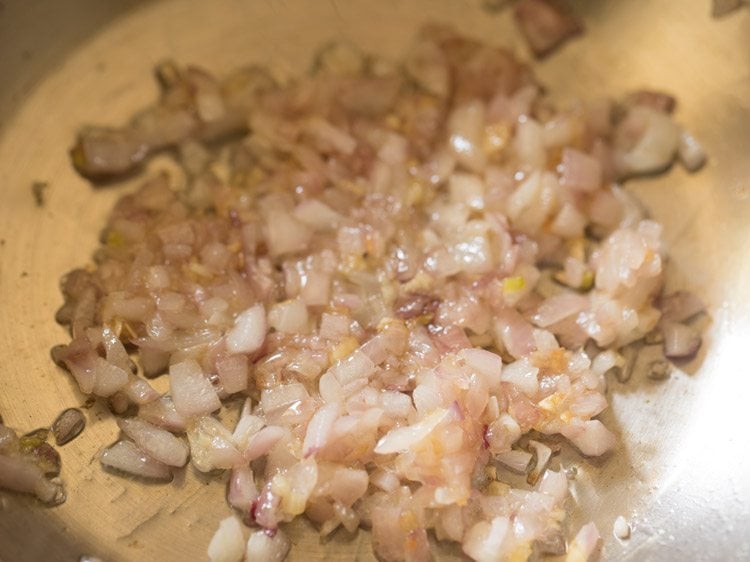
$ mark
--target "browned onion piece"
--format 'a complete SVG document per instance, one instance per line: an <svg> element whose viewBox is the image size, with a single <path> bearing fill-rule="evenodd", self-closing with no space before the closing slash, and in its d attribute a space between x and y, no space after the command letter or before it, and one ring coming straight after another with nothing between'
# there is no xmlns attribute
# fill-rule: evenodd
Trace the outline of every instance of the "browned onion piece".
<svg viewBox="0 0 750 562"><path fill-rule="evenodd" d="M627 95L624 102L629 105L639 105L646 106L652 109L666 113L671 113L675 110L676 102L675 97L667 93L653 90L638 90Z"/></svg>
<svg viewBox="0 0 750 562"><path fill-rule="evenodd" d="M668 322L679 323L683 322L705 311L705 304L698 296L691 292L682 290L681 290L662 296L659 303L659 306L662 312L663 320Z"/></svg>
<svg viewBox="0 0 750 562"><path fill-rule="evenodd" d="M544 57L567 40L583 31L583 24L556 0L521 0L514 5L515 17L525 38L536 57Z"/></svg>
<svg viewBox="0 0 750 562"><path fill-rule="evenodd" d="M671 322L666 324L661 328L664 335L664 352L665 356L671 359L687 359L693 357L697 352L701 345L702 339L700 334L693 327L683 324L675 322Z"/></svg>

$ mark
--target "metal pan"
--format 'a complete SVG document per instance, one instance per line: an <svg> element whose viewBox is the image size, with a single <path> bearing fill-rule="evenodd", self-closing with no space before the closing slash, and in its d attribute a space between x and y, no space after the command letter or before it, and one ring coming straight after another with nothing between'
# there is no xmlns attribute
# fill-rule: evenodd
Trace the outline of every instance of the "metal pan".
<svg viewBox="0 0 750 562"><path fill-rule="evenodd" d="M746 428L750 379L747 350L750 333L750 9L716 20L711 18L708 0L588 1L574 3L587 25L587 34L537 66L538 75L561 98L614 94L646 85L678 94L678 116L704 143L711 157L707 166L694 176L676 168L670 174L629 184L664 226L671 255L672 284L690 286L711 304L711 320L700 356L659 383L643 380L611 385L608 421L622 436L616 454L602 462L579 461L574 520L595 519L605 536L603 560L750 560L750 450ZM331 38L346 37L367 49L397 55L424 20L447 21L466 33L523 49L507 12L488 14L477 0L286 1L166 0L155 2L79 0L0 3L0 335L0 411L7 425L27 431L50 423L61 410L86 400L49 358L49 348L67 337L52 317L60 303L59 276L90 258L106 214L126 186L94 189L72 171L66 152L81 122L120 123L157 94L148 76L155 62L166 57L207 66L219 73L252 60L272 65L281 76L303 71L316 45ZM74 560L86 553L108 560L200 560L218 520L226 515L221 479L188 474L166 486L141 485L101 471L97 458L99 447L114 440L117 428L106 412L95 406L87 410L88 426L81 437L60 449L69 500L59 507L46 510L30 499L0 492L0 560ZM294 526L292 560L372 560L367 533L336 537L323 544L309 524ZM633 526L633 537L623 544L610 535L612 520L622 513ZM47 182L42 207L34 201L32 183ZM458 552L441 547L438 556L460 560Z"/></svg>

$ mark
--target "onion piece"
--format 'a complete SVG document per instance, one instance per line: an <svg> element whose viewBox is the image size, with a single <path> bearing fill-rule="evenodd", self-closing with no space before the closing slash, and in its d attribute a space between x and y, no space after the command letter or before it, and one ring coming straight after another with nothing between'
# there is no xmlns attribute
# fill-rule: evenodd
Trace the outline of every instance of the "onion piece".
<svg viewBox="0 0 750 562"><path fill-rule="evenodd" d="M253 503L257 498L259 494L256 485L253 472L251 468L246 466L242 466L231 469L228 486L227 501L229 505L236 509L247 512L251 509Z"/></svg>
<svg viewBox="0 0 750 562"><path fill-rule="evenodd" d="M145 380L135 375L130 374L128 382L122 389L122 392L126 395L131 402L137 405L147 404L160 398L160 394Z"/></svg>
<svg viewBox="0 0 750 562"><path fill-rule="evenodd" d="M561 176L560 185L575 191L585 192L590 193L595 191L601 186L603 173L601 163L595 158L587 154L577 150L569 148L563 148L561 163L559 169Z"/></svg>
<svg viewBox="0 0 750 562"><path fill-rule="evenodd" d="M559 5L548 0L521 0L515 4L514 9L515 18L524 36L535 56L544 57L570 38L582 32L583 27L580 21L570 14L564 11Z"/></svg>
<svg viewBox="0 0 750 562"><path fill-rule="evenodd" d="M693 357L700 348L702 341L701 335L693 328L684 324L668 322L662 326L662 331L664 338L664 354L667 358L674 359L687 359Z"/></svg>
<svg viewBox="0 0 750 562"><path fill-rule="evenodd" d="M576 535L569 547L566 557L566 562L584 562L588 561L595 549L600 539L600 535L596 526L592 521L583 526Z"/></svg>
<svg viewBox="0 0 750 562"><path fill-rule="evenodd" d="M247 446L242 453L246 461L252 461L266 454L287 435L286 431L282 428L277 426L267 426L256 433L248 442Z"/></svg>
<svg viewBox="0 0 750 562"><path fill-rule="evenodd" d="M65 501L65 494L61 483L57 480L50 480L45 477L43 470L33 463L22 458L0 455L0 487L17 492L34 494L41 501L49 504L56 505Z"/></svg>
<svg viewBox="0 0 750 562"><path fill-rule="evenodd" d="M207 472L219 468L227 469L243 465L245 461L233 442L231 432L218 420L210 416L205 416L200 418L188 427L187 435L190 447L191 463L202 472Z"/></svg>
<svg viewBox="0 0 750 562"><path fill-rule="evenodd" d="M272 533L263 530L253 532L248 539L245 554L245 562L281 562L285 559L288 552L291 547L291 543L284 533L279 528Z"/></svg>
<svg viewBox="0 0 750 562"><path fill-rule="evenodd" d="M233 516L221 521L209 544L207 551L210 562L242 562L245 549L245 541L242 524L237 517Z"/></svg>
<svg viewBox="0 0 750 562"><path fill-rule="evenodd" d="M192 417L207 414L217 410L221 407L221 403L211 383L204 375L199 364L194 360L187 360L180 363L172 365L169 370L170 392L177 413L185 417Z"/></svg>
<svg viewBox="0 0 750 562"><path fill-rule="evenodd" d="M189 450L187 446L180 438L176 437L169 432L154 426L144 421L134 418L126 419L118 419L118 426L139 448L156 460L170 466L180 467L186 464Z"/></svg>
<svg viewBox="0 0 750 562"><path fill-rule="evenodd" d="M129 373L122 369L110 363L103 358L97 357L94 361L94 371L95 381L92 393L103 397L107 397L111 396L121 389L128 383L129 377Z"/></svg>
<svg viewBox="0 0 750 562"><path fill-rule="evenodd" d="M495 458L504 465L515 472L522 474L525 474L528 470L529 465L533 457L530 453L520 450L513 450L497 454Z"/></svg>
<svg viewBox="0 0 750 562"><path fill-rule="evenodd" d="M379 440L374 450L375 453L383 455L406 451L426 437L440 424L449 416L450 410L441 408L436 410L422 420L412 425L392 430Z"/></svg>
<svg viewBox="0 0 750 562"><path fill-rule="evenodd" d="M226 346L230 353L237 354L241 353L248 354L255 352L262 346L266 333L266 314L262 304L257 304L240 313L235 319L233 328L227 333L226 340Z"/></svg>
<svg viewBox="0 0 750 562"><path fill-rule="evenodd" d="M232 394L243 391L247 388L249 371L248 364L248 359L242 355L230 355L219 359L216 363L216 371L220 381L222 389L228 394Z"/></svg>
<svg viewBox="0 0 750 562"><path fill-rule="evenodd" d="M271 327L280 332L289 334L302 333L307 333L308 311L305 302L298 298L276 304L269 310L268 317L268 322Z"/></svg>
<svg viewBox="0 0 750 562"><path fill-rule="evenodd" d="M302 456L306 458L313 455L325 445L330 435L334 423L340 413L339 403L330 403L322 407L317 411L309 422L303 443Z"/></svg>
<svg viewBox="0 0 750 562"><path fill-rule="evenodd" d="M689 172L694 172L700 169L705 164L707 157L705 151L700 143L692 134L685 130L682 130L679 141L678 150L678 155L681 162Z"/></svg>
<svg viewBox="0 0 750 562"><path fill-rule="evenodd" d="M354 352L342 360L338 362L328 371L336 377L336 378L341 385L345 385L355 380L368 377L375 371L376 367L375 363L361 350L355 350Z"/></svg>
<svg viewBox="0 0 750 562"><path fill-rule="evenodd" d="M677 291L661 297L659 307L662 311L662 315L663 321L681 323L705 311L705 305L701 299L694 294L688 291Z"/></svg>
<svg viewBox="0 0 750 562"><path fill-rule="evenodd" d="M613 535L617 538L621 540L626 540L630 538L631 533L631 529L629 525L624 517L620 515L615 520L613 526Z"/></svg>
<svg viewBox="0 0 750 562"><path fill-rule="evenodd" d="M172 479L172 474L168 466L152 458L142 451L137 448L135 444L129 441L120 441L101 452L101 462L104 466L118 470L135 476L162 481L168 481Z"/></svg>
<svg viewBox="0 0 750 562"><path fill-rule="evenodd" d="M497 562L505 558L507 545L506 540L512 533L512 527L507 517L494 517L491 522L480 521L468 530L462 544L463 551L472 559L478 562Z"/></svg>
<svg viewBox="0 0 750 562"><path fill-rule="evenodd" d="M583 422L579 422L564 426L561 430L561 434L570 440L584 455L591 456L599 456L613 449L616 443L616 437L598 420L590 420Z"/></svg>
<svg viewBox="0 0 750 562"><path fill-rule="evenodd" d="M642 106L635 106L629 110L625 118L620 124L617 130L616 145L624 148L619 155L620 166L625 174L646 174L661 171L670 165L678 148L680 137L680 130L670 117L661 112Z"/></svg>
<svg viewBox="0 0 750 562"><path fill-rule="evenodd" d="M545 471L552 454L552 449L546 445L540 442L534 440L530 440L529 443L530 448L534 449L536 461L533 469L529 473L527 477L528 484L535 485L541 476Z"/></svg>
<svg viewBox="0 0 750 562"><path fill-rule="evenodd" d="M539 492L547 494L554 498L556 503L561 503L567 496L569 489L568 480L563 471L556 472L551 470L546 470L543 475L539 484L538 489Z"/></svg>
<svg viewBox="0 0 750 562"><path fill-rule="evenodd" d="M150 423L163 428L171 432L182 432L186 430L187 426L187 421L185 417L178 413L170 396L166 395L156 400L140 406L138 412L138 417Z"/></svg>
<svg viewBox="0 0 750 562"><path fill-rule="evenodd" d="M343 216L338 213L322 202L316 199L308 199L303 201L294 209L293 214L296 219L311 228L317 231L322 231L335 230L339 224L343 220Z"/></svg>
<svg viewBox="0 0 750 562"><path fill-rule="evenodd" d="M535 324L543 328L546 328L567 318L576 315L589 307L589 299L581 295L570 293L563 293L547 299L541 304L533 318Z"/></svg>

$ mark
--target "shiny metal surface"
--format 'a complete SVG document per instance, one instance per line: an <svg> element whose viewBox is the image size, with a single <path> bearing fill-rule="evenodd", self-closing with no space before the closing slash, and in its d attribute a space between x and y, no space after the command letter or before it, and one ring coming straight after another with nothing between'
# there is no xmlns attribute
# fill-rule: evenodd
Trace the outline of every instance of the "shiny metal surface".
<svg viewBox="0 0 750 562"><path fill-rule="evenodd" d="M703 141L711 157L705 169L693 176L676 167L666 176L632 183L632 187L664 226L670 248L672 284L691 286L711 304L711 319L701 355L662 383L636 379L625 385L613 382L606 421L622 435L616 454L602 462L577 461L575 521L594 517L604 535L603 560L750 560L750 449L745 424L750 384L747 352L750 335L750 9L717 21L709 18L709 0L589 1L575 3L586 22L588 33L536 67L539 74L561 100L580 95L614 94L646 85L675 92L679 99L678 117ZM422 20L450 21L463 31L497 42L520 45L508 14L491 15L480 10L480 1L309 1L170 0L142 2L83 0L18 2L0 3L0 319L0 412L7 424L23 431L50 424L62 409L85 402L66 376L49 359L48 349L67 337L52 318L61 301L57 286L60 275L89 259L106 215L123 188L93 189L72 171L66 152L81 122L121 122L157 93L149 75L154 62L165 57L202 64L220 73L249 60L270 63L281 76L299 72L306 66L314 46L331 37L346 37L369 49L397 55ZM166 487L137 484L101 471L97 458L99 447L113 441L117 428L105 412L95 407L87 411L88 425L81 437L61 449L69 500L59 508L43 509L32 500L0 492L0 561L75 560L82 554L95 554L107 560L200 560L218 520L226 515L221 479L199 476L192 470ZM308 524L296 525L291 560L373 560L366 532L321 543ZM621 513L632 523L633 537L623 544L611 536L611 522ZM37 207L30 188L33 181L49 182L44 207ZM440 549L441 556L459 559L455 551Z"/></svg>

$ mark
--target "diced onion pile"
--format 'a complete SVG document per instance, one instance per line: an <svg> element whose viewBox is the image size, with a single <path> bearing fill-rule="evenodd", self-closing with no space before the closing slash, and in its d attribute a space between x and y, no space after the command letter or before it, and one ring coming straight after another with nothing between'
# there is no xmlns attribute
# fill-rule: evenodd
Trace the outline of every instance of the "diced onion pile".
<svg viewBox="0 0 750 562"><path fill-rule="evenodd" d="M121 129L87 129L72 154L77 168L91 177L114 175L135 168L157 149L176 148L182 172L157 175L117 202L92 268L72 271L62 282L66 303L57 318L71 327L72 341L54 351L85 393L109 399L123 438L101 454L105 466L143 477L165 481L189 461L200 471L227 470L228 502L251 532L234 517L222 522L208 550L211 560L281 560L291 546L282 525L303 513L325 534L371 527L374 549L383 561L430 559L429 531L439 540L454 541L475 561L524 560L535 552L563 553L568 479L554 456L561 435L586 456L601 456L616 447L617 437L596 417L606 408L605 373L626 363L618 350L662 329L668 356L681 359L696 353L701 336L685 322L702 308L687 292L661 298L664 260L660 228L618 182L627 177L664 170L678 157L692 170L705 159L697 141L674 122L658 94L632 96L622 103L596 99L560 110L549 105L529 69L504 50L478 43L438 26L423 29L402 64L380 60L338 43L321 51L311 75L280 86L262 68L243 69L222 82L195 68L159 67L163 98ZM567 548L570 560L587 560L600 539L595 525L583 526ZM215 414L238 395L246 399L237 425L228 428ZM508 485L508 470L529 474L527 488ZM158 376L169 377L169 392L161 396L148 382ZM206 142L233 132L245 135L220 146Z"/></svg>

